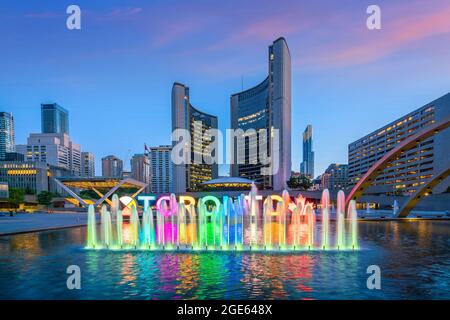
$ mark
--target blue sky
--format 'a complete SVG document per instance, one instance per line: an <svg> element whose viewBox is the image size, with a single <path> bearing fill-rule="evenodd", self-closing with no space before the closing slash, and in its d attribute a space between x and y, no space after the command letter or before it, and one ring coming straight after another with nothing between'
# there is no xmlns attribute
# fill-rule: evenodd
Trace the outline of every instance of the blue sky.
<svg viewBox="0 0 450 320"><path fill-rule="evenodd" d="M413 1L370 1L360 0L310 1L267 1L263 0L231 1L95 1L91 0L55 1L34 0L24 1L3 0L0 5L0 110L14 113L17 144L24 143L29 133L40 131L40 103L55 101L69 110L71 138L85 150L94 152L97 159L97 173L100 174L100 158L112 153L126 160L134 153L142 153L144 142L150 146L170 143L170 95L173 81L182 82L190 87L192 103L201 110L218 115L220 129L227 129L229 122L229 96L241 89L241 76L246 88L259 83L267 74L267 46L280 35L286 38L291 51L293 72L292 127L292 161L294 170L298 170L301 159L301 133L309 122L314 127L315 175L322 173L331 162L346 163L348 144L384 124L449 92L450 87L450 4L447 0ZM366 6L376 3L382 8L382 30L369 31L366 27ZM80 5L82 12L82 30L70 31L66 28L66 7L71 4ZM222 166L220 174L227 174L227 168Z"/></svg>

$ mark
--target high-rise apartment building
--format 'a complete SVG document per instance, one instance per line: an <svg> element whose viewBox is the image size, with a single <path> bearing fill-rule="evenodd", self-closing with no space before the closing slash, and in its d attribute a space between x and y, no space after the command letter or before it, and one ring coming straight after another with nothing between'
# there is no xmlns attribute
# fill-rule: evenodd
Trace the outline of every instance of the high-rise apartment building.
<svg viewBox="0 0 450 320"><path fill-rule="evenodd" d="M150 158L151 176L151 191L155 193L160 194L169 193L173 191L173 180L171 156L172 146L168 145L163 145L156 147L150 147L149 158Z"/></svg>
<svg viewBox="0 0 450 320"><path fill-rule="evenodd" d="M81 155L81 176L86 177L94 177L95 175L95 157L93 153L89 152L82 152Z"/></svg>
<svg viewBox="0 0 450 320"><path fill-rule="evenodd" d="M131 158L130 162L131 168L131 175L133 179L149 184L148 190L150 190L151 177L150 162L150 161L147 155L143 154L136 154Z"/></svg>
<svg viewBox="0 0 450 320"><path fill-rule="evenodd" d="M110 155L103 158L102 159L102 177L118 178L122 178L123 176L123 161L115 156L114 155Z"/></svg>
<svg viewBox="0 0 450 320"><path fill-rule="evenodd" d="M376 130L360 139L348 145L349 183L352 188L368 170L372 166L388 152L394 148L397 144L424 129L428 126L450 116L450 93L441 97ZM450 148L450 130L447 129L425 140L412 149L402 154L383 171L378 176L369 188L365 190L365 195L409 195L413 193L437 174L450 166L449 152ZM447 189L450 179L448 178L432 191L439 194Z"/></svg>
<svg viewBox="0 0 450 320"><path fill-rule="evenodd" d="M58 133L69 134L69 126L68 111L62 107L55 103L49 104L41 104L41 121L42 133Z"/></svg>
<svg viewBox="0 0 450 320"><path fill-rule="evenodd" d="M260 186L265 189L283 190L290 176L291 170L291 59L289 50L285 38L279 38L270 45L268 51L268 75L261 83L254 87L232 95L230 103L231 128L235 130L240 129L245 132L244 147L239 145L237 136L231 137L233 141L233 162L231 166L231 176L240 176L254 181ZM278 130L278 141L273 142L270 137L274 136L274 130ZM265 156L273 158L268 162Z"/></svg>
<svg viewBox="0 0 450 320"><path fill-rule="evenodd" d="M0 161L4 161L6 158L6 153L14 152L15 148L14 133L14 120L12 114L7 112L0 112Z"/></svg>
<svg viewBox="0 0 450 320"><path fill-rule="evenodd" d="M330 191L336 191L343 190L345 191L348 187L348 164L331 164L324 172L321 177L321 187Z"/></svg>
<svg viewBox="0 0 450 320"><path fill-rule="evenodd" d="M312 179L314 178L314 152L312 151L313 141L312 136L313 132L312 127L311 125L308 125L303 133L303 161L301 164L300 169L300 173L301 173L307 176Z"/></svg>
<svg viewBox="0 0 450 320"><path fill-rule="evenodd" d="M173 170L174 188L174 192L196 191L200 187L201 183L218 177L218 163L208 164L204 157L206 148L212 143L212 137L208 132L209 129L218 129L218 121L217 117L200 111L192 106L190 102L189 87L179 83L174 83L172 90L172 131L179 129L183 129L188 131L191 138L190 142L185 141L184 152L183 154L185 159L184 163L180 164L174 164ZM177 145L179 141L174 141L173 146Z"/></svg>

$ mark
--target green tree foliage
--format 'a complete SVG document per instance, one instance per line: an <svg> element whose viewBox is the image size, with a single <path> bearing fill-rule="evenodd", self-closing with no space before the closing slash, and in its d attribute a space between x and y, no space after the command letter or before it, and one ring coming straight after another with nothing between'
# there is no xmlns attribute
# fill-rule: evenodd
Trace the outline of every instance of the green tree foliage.
<svg viewBox="0 0 450 320"><path fill-rule="evenodd" d="M21 203L24 203L24 200L25 190L21 189L11 188L9 191L9 196L8 201L11 205L14 208L18 208Z"/></svg>
<svg viewBox="0 0 450 320"><path fill-rule="evenodd" d="M299 176L291 176L289 180L287 182L288 187L291 189L300 190L304 191L309 189L312 185L312 181L306 176L305 175L301 175Z"/></svg>
<svg viewBox="0 0 450 320"><path fill-rule="evenodd" d="M47 207L48 208L52 202L52 201L55 196L52 192L45 191L41 191L37 196L38 203Z"/></svg>

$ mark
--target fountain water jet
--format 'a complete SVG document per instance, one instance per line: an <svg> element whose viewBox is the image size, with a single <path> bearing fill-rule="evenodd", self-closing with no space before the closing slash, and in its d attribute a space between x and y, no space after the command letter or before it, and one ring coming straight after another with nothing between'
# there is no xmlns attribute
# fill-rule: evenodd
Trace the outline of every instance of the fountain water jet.
<svg viewBox="0 0 450 320"><path fill-rule="evenodd" d="M96 221L95 210L93 205L89 205L88 210L88 220L87 225L88 223L87 234L88 232L87 239L87 247L90 248L95 248L96 246Z"/></svg>
<svg viewBox="0 0 450 320"><path fill-rule="evenodd" d="M100 209L101 217L100 231L102 236L97 243L96 236L96 223L94 207L90 206L88 210L87 248L108 248L165 250L174 248L182 250L191 249L199 249L226 250L234 246L235 250L303 250L330 249L329 239L331 230L335 230L336 242L332 248L342 250L358 248L356 203L351 201L347 212L348 224L346 224L344 202L345 196L342 191L338 193L337 202L336 219L331 219L329 191L324 190L321 201L321 217L316 223L316 212L313 205L300 195L293 201L286 190L280 195L269 195L261 205L261 212L257 202L263 197L257 195L254 187L248 196L241 195L233 199L226 196L221 201L213 195L198 199L197 206L192 201L185 205L184 201L177 203L173 195L157 202L155 220L151 206L146 207L140 219L136 206L131 206L130 222L123 224L117 196L113 196L111 212L104 206ZM112 220L115 216L116 232L112 232ZM321 234L321 242L316 240L317 229ZM331 223L335 224L335 228L330 228Z"/></svg>
<svg viewBox="0 0 450 320"><path fill-rule="evenodd" d="M337 222L336 243L337 249L341 249L344 248L345 244L344 234L345 230L345 195L344 193L341 189L338 193L337 198L337 205L336 218Z"/></svg>

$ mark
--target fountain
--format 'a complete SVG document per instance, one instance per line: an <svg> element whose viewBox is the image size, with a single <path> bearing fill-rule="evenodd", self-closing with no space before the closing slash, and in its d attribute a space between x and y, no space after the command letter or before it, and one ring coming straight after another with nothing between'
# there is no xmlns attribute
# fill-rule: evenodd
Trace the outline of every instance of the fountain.
<svg viewBox="0 0 450 320"><path fill-rule="evenodd" d="M264 199L254 186L250 192L247 196L243 194L234 198L224 196L222 201L211 195L198 199L197 205L192 197L187 203L185 198L181 198L179 203L174 194L158 199L155 211L149 205L145 207L140 218L136 206L131 206L130 223L124 223L117 196L113 195L110 213L104 205L101 209L100 240L96 236L96 221L94 207L89 205L88 212L87 249L157 250L255 250L260 251L339 250L358 249L357 228L357 214L355 201L351 201L346 213L344 192L340 191L337 196L336 217L331 219L330 196L328 190L323 190L321 202L321 214L317 219L314 204L309 202L301 195L293 199L286 190L280 195L270 195ZM330 237L336 241L330 243ZM333 236L331 230L335 231Z"/></svg>
<svg viewBox="0 0 450 320"><path fill-rule="evenodd" d="M345 210L345 195L344 193L341 189L338 193L337 198L337 206L336 215L337 225L336 240L337 248L339 249L344 247L345 245L344 232L345 232L344 228Z"/></svg>

